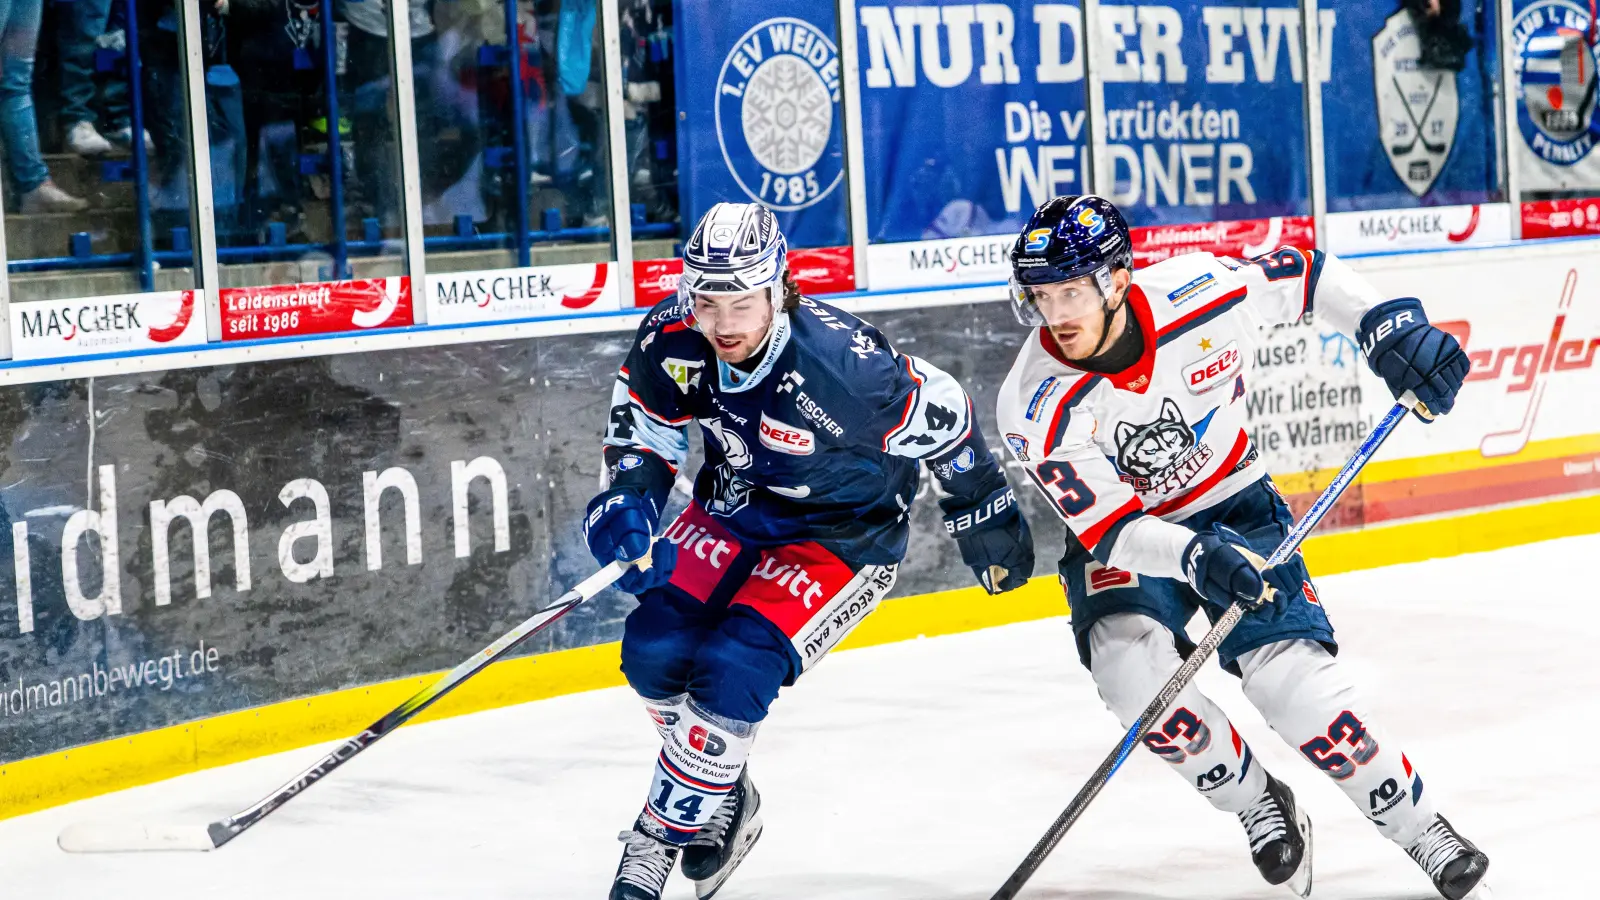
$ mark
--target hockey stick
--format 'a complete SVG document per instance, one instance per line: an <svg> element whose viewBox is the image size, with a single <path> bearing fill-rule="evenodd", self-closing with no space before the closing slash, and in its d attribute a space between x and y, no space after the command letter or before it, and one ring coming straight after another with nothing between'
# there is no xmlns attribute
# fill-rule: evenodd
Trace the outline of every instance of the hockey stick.
<svg viewBox="0 0 1600 900"><path fill-rule="evenodd" d="M1420 117L1421 121L1414 114L1396 77L1391 78L1414 129L1413 139L1403 147L1397 144L1390 147L1394 156L1401 156L1409 153L1420 138L1426 150L1432 153L1444 153L1448 148L1443 144L1434 144L1423 136L1422 122L1425 122L1436 101L1442 85L1442 75L1436 80L1433 94Z"/></svg>
<svg viewBox="0 0 1600 900"><path fill-rule="evenodd" d="M1144 711L1119 745L1100 766L1013 873L993 896L991 900L1012 900L1040 866L1177 696L1193 679L1201 667L1239 622L1246 610L1239 602L1233 602ZM1382 419L1307 512L1296 524L1265 564L1269 567L1285 562L1331 508L1409 410L1419 405L1414 396L1409 391Z"/></svg>
<svg viewBox="0 0 1600 900"><path fill-rule="evenodd" d="M623 562L612 561L549 606L542 609L355 736L343 742L309 768L255 804L227 818L206 825L109 823L82 823L69 826L60 833L57 843L63 851L79 853L150 851L154 850L203 851L218 849L386 735L395 730L501 656L616 581L626 571Z"/></svg>

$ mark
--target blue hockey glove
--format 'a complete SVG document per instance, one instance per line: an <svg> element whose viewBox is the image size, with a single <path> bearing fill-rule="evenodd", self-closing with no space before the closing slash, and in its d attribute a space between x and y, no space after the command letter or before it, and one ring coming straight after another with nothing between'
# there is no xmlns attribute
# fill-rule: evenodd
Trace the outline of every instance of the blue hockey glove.
<svg viewBox="0 0 1600 900"><path fill-rule="evenodd" d="M1031 533L1010 486L993 492L978 504L961 507L947 501L940 501L946 513L943 519L946 529L956 540L964 563L972 569L980 584L992 595L1024 586L1033 573L1035 558Z"/></svg>
<svg viewBox="0 0 1600 900"><path fill-rule="evenodd" d="M1422 405L1413 411L1425 422L1450 412L1470 367L1468 358L1454 337L1429 324L1419 299L1399 298L1376 306L1362 317L1356 335L1372 371L1384 380L1397 400L1409 390Z"/></svg>
<svg viewBox="0 0 1600 900"><path fill-rule="evenodd" d="M1187 546L1183 555L1184 572L1194 590L1210 605L1224 609L1237 600L1252 612L1274 600L1279 592L1296 589L1284 583L1285 574L1278 571L1282 566L1264 571L1266 561L1247 546L1243 537L1225 526L1215 526L1213 530L1199 533Z"/></svg>
<svg viewBox="0 0 1600 900"><path fill-rule="evenodd" d="M648 500L631 491L613 490L598 495L590 501L584 521L585 539L592 554L602 566L619 559L629 563L651 552L651 563L648 568L628 567L616 583L621 590L637 595L667 583L676 564L677 546L668 540L655 541L652 552L651 537L659 515Z"/></svg>

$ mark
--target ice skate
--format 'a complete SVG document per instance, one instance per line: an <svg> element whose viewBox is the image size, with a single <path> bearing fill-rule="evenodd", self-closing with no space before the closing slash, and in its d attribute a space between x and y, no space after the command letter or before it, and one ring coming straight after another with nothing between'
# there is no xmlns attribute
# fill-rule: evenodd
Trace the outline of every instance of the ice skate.
<svg viewBox="0 0 1600 900"><path fill-rule="evenodd" d="M683 849L682 872L695 882L697 895L702 900L712 897L735 871L762 833L763 825L759 812L760 798L746 768L728 796L695 838Z"/></svg>
<svg viewBox="0 0 1600 900"><path fill-rule="evenodd" d="M1459 835L1443 816L1435 816L1434 820L1422 835L1405 848L1407 853L1426 872L1441 895L1449 900L1488 900L1491 896L1487 885L1482 882L1489 866L1489 858L1469 841Z"/></svg>
<svg viewBox="0 0 1600 900"><path fill-rule="evenodd" d="M624 844L624 850L608 900L659 900L678 853L678 848L670 846L636 830L628 830L619 834L619 838Z"/></svg>
<svg viewBox="0 0 1600 900"><path fill-rule="evenodd" d="M1283 884L1299 897L1309 897L1312 887L1313 866L1312 853L1313 846L1311 820L1298 806L1289 787L1267 773L1267 789L1245 810L1237 814L1247 833L1253 862L1264 879L1270 884Z"/></svg>

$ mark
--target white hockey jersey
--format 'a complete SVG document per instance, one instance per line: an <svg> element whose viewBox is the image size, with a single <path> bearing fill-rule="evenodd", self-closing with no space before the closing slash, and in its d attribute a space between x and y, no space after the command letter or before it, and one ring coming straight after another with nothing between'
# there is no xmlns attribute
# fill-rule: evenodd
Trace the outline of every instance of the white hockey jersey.
<svg viewBox="0 0 1600 900"><path fill-rule="evenodd" d="M1296 321L1314 307L1319 320L1352 335L1364 312L1386 299L1344 263L1322 253L1285 247L1252 260L1218 258L1206 252L1182 255L1136 271L1126 301L1144 337L1144 355L1133 367L1113 375L1092 374L1066 363L1048 329L1036 329L1024 345L999 393L998 420L1006 445L1086 549L1105 565L1154 576L1182 579L1181 554L1195 532L1176 523L1235 494L1265 474L1247 434L1246 390L1261 328Z"/></svg>

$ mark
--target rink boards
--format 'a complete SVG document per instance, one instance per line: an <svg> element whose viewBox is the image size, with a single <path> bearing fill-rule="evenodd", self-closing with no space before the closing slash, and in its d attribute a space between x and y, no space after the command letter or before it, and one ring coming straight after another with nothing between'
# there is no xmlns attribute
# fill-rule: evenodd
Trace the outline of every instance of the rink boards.
<svg viewBox="0 0 1600 900"><path fill-rule="evenodd" d="M0 411L13 435L0 484L0 540L0 681L0 817L355 731L584 576L592 565L575 524L599 477L598 450L614 371L634 320L619 317L615 330L74 378L0 388ZM1600 334L1600 253L1581 242L1357 260L1385 294L1422 296L1434 321L1462 338L1475 366L1456 413L1430 426L1404 425L1306 550L1314 571L1328 573L1599 530L1600 407L1593 399ZM1271 331L1253 352L1258 366L1236 402L1247 403L1253 439L1293 503L1307 505L1390 402L1350 340L1309 323ZM926 480L913 509L913 538L898 592L851 640L857 646L1065 613L1052 571L1062 525L1030 491L1021 494L1040 546L1040 576L1020 595L989 599L974 589L942 531ZM993 444L995 393L1023 336L1006 307L972 292L916 307L917 297L853 297L900 349L926 358L966 383ZM601 596L430 714L451 714L619 683L615 642L632 599L614 592ZM196 522L209 538L197 554Z"/></svg>

